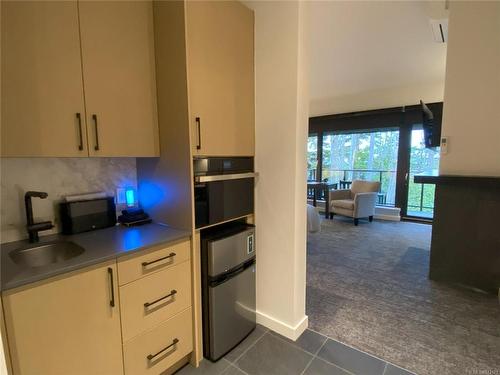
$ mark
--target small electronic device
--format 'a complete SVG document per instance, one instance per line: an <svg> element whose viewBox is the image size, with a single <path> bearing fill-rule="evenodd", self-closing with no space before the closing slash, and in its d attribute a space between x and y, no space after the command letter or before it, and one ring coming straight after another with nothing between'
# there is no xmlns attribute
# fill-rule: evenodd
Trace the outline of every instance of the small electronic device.
<svg viewBox="0 0 500 375"><path fill-rule="evenodd" d="M116 206L114 201L114 197L106 197L104 198L90 199L82 200L68 201L60 203L60 209L62 228L63 234L73 234L95 230L113 226L116 224Z"/></svg>
<svg viewBox="0 0 500 375"><path fill-rule="evenodd" d="M147 213L145 213L143 209L137 208L130 208L132 209L122 210L122 215L118 216L118 221L122 224L126 226L134 226L146 224L151 222L152 220Z"/></svg>
<svg viewBox="0 0 500 375"><path fill-rule="evenodd" d="M441 130L441 114L435 114L422 100L420 101L422 116L422 122L424 134L424 140L426 148L432 148L440 146Z"/></svg>

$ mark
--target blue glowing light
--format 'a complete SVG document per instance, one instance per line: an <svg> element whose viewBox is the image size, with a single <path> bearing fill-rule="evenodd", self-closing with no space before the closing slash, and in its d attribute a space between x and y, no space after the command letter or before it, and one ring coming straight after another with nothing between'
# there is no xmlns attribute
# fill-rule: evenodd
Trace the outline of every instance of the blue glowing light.
<svg viewBox="0 0 500 375"><path fill-rule="evenodd" d="M147 181L141 180L143 181L139 181L138 192L138 196L141 207L146 210L169 199L168 189L166 186L158 184L154 182Z"/></svg>
<svg viewBox="0 0 500 375"><path fill-rule="evenodd" d="M129 251L134 250L140 247L143 243L139 229L135 228L127 228L127 229L124 234L123 239L123 246L125 250L125 251Z"/></svg>
<svg viewBox="0 0 500 375"><path fill-rule="evenodd" d="M132 189L127 189L126 192L126 203L128 207L133 207L135 204L135 197L134 190Z"/></svg>

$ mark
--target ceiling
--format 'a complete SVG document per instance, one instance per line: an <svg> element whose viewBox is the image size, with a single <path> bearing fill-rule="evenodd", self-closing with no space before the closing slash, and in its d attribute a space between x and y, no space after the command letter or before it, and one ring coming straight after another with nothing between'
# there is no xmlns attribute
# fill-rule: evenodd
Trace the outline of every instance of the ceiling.
<svg viewBox="0 0 500 375"><path fill-rule="evenodd" d="M429 23L429 13L424 2L412 1L391 2L387 1L317 1L309 3L310 57L310 92L311 102L332 98L347 97L355 98L368 92L379 92L396 88L439 84L444 85L446 50L446 44L439 44L434 41Z"/></svg>

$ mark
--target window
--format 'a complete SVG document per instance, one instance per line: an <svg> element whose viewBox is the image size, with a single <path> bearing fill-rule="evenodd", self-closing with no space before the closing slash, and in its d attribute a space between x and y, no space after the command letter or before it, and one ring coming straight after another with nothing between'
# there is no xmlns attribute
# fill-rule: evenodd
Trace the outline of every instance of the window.
<svg viewBox="0 0 500 375"><path fill-rule="evenodd" d="M440 153L439 148L430 149L425 147L424 140L424 133L421 126L412 128L411 139L410 164L407 211L408 215L427 218L433 218L435 188L435 184L418 184L414 182L414 176L419 174L422 175L437 175L439 167Z"/></svg>
<svg viewBox="0 0 500 375"><path fill-rule="evenodd" d="M332 184L337 184L339 188L349 188L351 182L356 179L379 181L381 185L377 200L378 205L398 207L402 217L416 217L432 219L434 204L434 186L429 184L417 184L413 182L415 174L435 175L439 164L439 149L426 149L423 143L422 116L421 106L417 105L378 109L356 112L318 116L309 118L308 169L308 179L319 181L326 180ZM443 102L427 104L434 114L434 126L436 134L440 133Z"/></svg>
<svg viewBox="0 0 500 375"><path fill-rule="evenodd" d="M355 179L378 181L382 183L377 204L395 206L397 160L398 156L399 130L389 130L358 133L324 133L323 140L322 179L327 178L329 182L347 185Z"/></svg>
<svg viewBox="0 0 500 375"><path fill-rule="evenodd" d="M318 140L318 135L309 135L307 149L308 147L307 170L307 177L308 181L315 181L317 178L318 156L317 144Z"/></svg>

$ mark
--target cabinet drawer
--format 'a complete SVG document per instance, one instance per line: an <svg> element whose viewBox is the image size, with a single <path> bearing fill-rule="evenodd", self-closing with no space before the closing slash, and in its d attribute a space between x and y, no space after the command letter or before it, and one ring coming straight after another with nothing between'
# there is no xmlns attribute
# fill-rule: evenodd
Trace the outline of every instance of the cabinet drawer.
<svg viewBox="0 0 500 375"><path fill-rule="evenodd" d="M160 374L174 364L193 350L192 335L192 313L190 307L174 317L151 330L144 333L138 336L124 345L124 366L126 375L156 374Z"/></svg>
<svg viewBox="0 0 500 375"><path fill-rule="evenodd" d="M173 267L155 273L136 281L120 287L120 294L121 314L123 341L126 342L141 333L165 321L191 305L191 275L190 262L186 261Z"/></svg>
<svg viewBox="0 0 500 375"><path fill-rule="evenodd" d="M119 285L123 285L150 274L166 269L182 262L190 258L190 240L183 242L164 247L164 248L139 255L132 255L121 258L118 261L118 269Z"/></svg>

